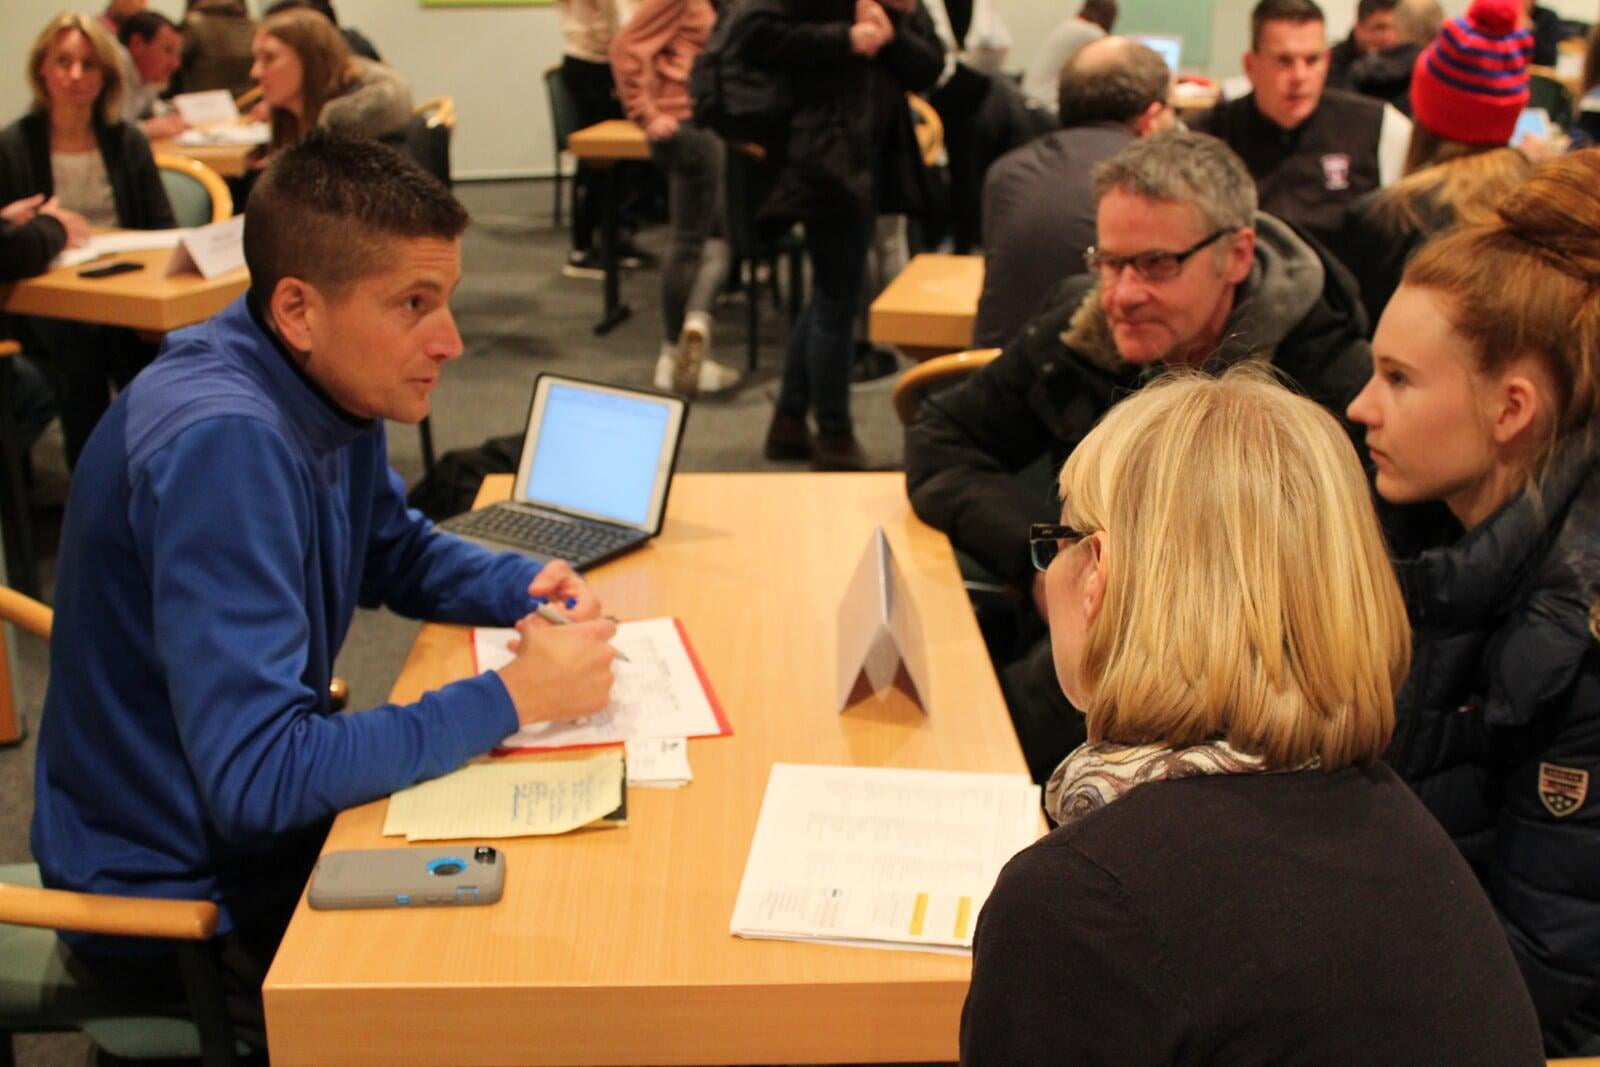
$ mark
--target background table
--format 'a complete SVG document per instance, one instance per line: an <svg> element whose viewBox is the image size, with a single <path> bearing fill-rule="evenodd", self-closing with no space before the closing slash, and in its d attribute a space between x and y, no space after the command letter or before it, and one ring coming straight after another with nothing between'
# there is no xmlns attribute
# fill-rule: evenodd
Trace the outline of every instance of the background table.
<svg viewBox="0 0 1600 1067"><path fill-rule="evenodd" d="M608 609L627 619L672 613L682 620L736 734L689 743L694 782L683 790L632 790L629 827L550 838L500 841L508 861L506 895L494 906L354 912L297 911L264 986L273 1064L719 1064L953 1060L970 967L966 957L735 939L729 923L770 767L776 761L1026 772L947 541L911 516L900 475L700 474L675 479L664 534L649 547L596 569L590 577ZM835 637L837 604L875 523L883 525L912 590L928 646L930 714L926 717L898 691L836 713ZM394 699L408 700L471 669L467 629L426 626L395 688ZM344 812L335 823L326 848L406 847L380 835L386 800ZM510 479L498 478L491 490L504 496Z"/></svg>
<svg viewBox="0 0 1600 1067"><path fill-rule="evenodd" d="M910 358L918 359L970 348L984 274L983 256L927 253L917 255L870 305L869 336L874 343L897 346Z"/></svg>
<svg viewBox="0 0 1600 1067"><path fill-rule="evenodd" d="M164 153L182 156L204 163L225 178L239 178L248 174L251 154L262 146L229 144L207 145L182 145L176 139L168 138L151 142L152 152L158 154Z"/></svg>
<svg viewBox="0 0 1600 1067"><path fill-rule="evenodd" d="M0 311L52 317L162 333L201 321L218 312L247 288L250 277L244 268L208 280L196 273L162 277L174 250L160 249L116 254L95 262L95 266L123 260L143 263L144 270L99 278L82 278L78 274L87 264L56 269L39 276L0 287Z"/></svg>
<svg viewBox="0 0 1600 1067"><path fill-rule="evenodd" d="M618 238L618 185L614 164L625 161L649 161L651 157L648 140L643 130L634 122L624 119L605 121L573 132L567 139L567 149L576 159L602 170L601 193L601 254L604 273L602 318L594 328L594 333L604 335L631 315L631 309L620 301L620 273L617 254Z"/></svg>

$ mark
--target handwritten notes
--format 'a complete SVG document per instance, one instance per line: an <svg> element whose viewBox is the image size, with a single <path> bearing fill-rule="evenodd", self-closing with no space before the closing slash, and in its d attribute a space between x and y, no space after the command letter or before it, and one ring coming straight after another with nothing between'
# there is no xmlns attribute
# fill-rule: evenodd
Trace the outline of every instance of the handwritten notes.
<svg viewBox="0 0 1600 1067"><path fill-rule="evenodd" d="M586 826L619 809L623 798L623 754L614 750L581 760L524 760L469 764L449 774L391 795L383 832L386 837L404 835L408 841L466 839L561 834Z"/></svg>
<svg viewBox="0 0 1600 1067"><path fill-rule="evenodd" d="M723 735L732 733L696 667L682 632L672 617L626 622L619 626L612 645L626 654L629 662L613 661L614 683L610 703L597 714L571 722L541 723L527 726L501 743L504 747L544 749L616 743L641 738L683 738ZM512 629L475 629L474 652L479 671L497 669L513 658L506 645L516 633Z"/></svg>

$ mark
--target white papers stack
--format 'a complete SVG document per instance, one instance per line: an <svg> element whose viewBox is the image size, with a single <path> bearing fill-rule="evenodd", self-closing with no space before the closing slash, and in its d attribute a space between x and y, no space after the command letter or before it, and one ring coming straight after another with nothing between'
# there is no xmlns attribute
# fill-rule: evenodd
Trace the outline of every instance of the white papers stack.
<svg viewBox="0 0 1600 1067"><path fill-rule="evenodd" d="M230 146L254 146L267 144L270 139L270 128L266 122L219 126L202 129L190 129L182 131L174 140L181 147Z"/></svg>
<svg viewBox="0 0 1600 1067"><path fill-rule="evenodd" d="M970 951L977 916L1006 860L1036 839L1040 831L1039 788L1024 776L892 769L774 764L730 925L735 936L955 952Z"/></svg>
<svg viewBox="0 0 1600 1067"><path fill-rule="evenodd" d="M731 732L719 716L693 662L675 621L671 617L621 623L611 644L629 658L613 660L614 684L610 704L598 714L572 722L543 723L527 726L501 743L507 748L549 748L612 744L639 738L679 738L712 736ZM512 655L507 646L516 633L511 629L478 628L474 632L474 651L479 671L498 669L511 661Z"/></svg>
<svg viewBox="0 0 1600 1067"><path fill-rule="evenodd" d="M137 251L168 249L176 246L191 230L184 228L160 230L124 230L93 234L84 245L63 251L52 263L52 267L74 266L108 255Z"/></svg>
<svg viewBox="0 0 1600 1067"><path fill-rule="evenodd" d="M565 833L592 823L616 811L623 803L621 754L613 750L582 761L522 760L469 764L453 772L391 795L382 833L387 836L405 835L408 841L506 837Z"/></svg>
<svg viewBox="0 0 1600 1067"><path fill-rule="evenodd" d="M665 788L675 788L687 785L693 778L687 756L687 741L682 738L663 739L643 738L625 742L627 781L630 786Z"/></svg>

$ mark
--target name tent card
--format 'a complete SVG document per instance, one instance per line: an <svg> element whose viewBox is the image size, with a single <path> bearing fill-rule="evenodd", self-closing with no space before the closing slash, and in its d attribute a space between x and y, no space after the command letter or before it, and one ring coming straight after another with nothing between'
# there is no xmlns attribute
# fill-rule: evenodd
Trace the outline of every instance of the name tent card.
<svg viewBox="0 0 1600 1067"><path fill-rule="evenodd" d="M244 217L241 213L221 222L185 231L167 265L166 275L171 276L182 273L198 272L208 280L244 267L245 263L242 244Z"/></svg>
<svg viewBox="0 0 1600 1067"><path fill-rule="evenodd" d="M915 606L884 531L879 527L875 529L844 595L839 611L838 680L838 707L843 711L872 692L884 700L890 687L904 691L926 715L928 694L925 646Z"/></svg>

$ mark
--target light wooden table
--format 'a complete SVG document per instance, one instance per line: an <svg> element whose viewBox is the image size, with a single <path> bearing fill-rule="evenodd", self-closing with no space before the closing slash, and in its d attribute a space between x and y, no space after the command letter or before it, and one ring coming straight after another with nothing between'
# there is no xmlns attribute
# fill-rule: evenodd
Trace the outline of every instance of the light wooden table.
<svg viewBox="0 0 1600 1067"><path fill-rule="evenodd" d="M245 176L249 172L250 156L260 145L184 145L171 138L155 140L151 144L152 152L156 154L167 153L186 157L204 163L225 178L237 178Z"/></svg>
<svg viewBox="0 0 1600 1067"><path fill-rule="evenodd" d="M982 256L927 253L917 255L871 304L869 318L869 337L874 343L894 345L914 360L970 348L984 274L984 261Z"/></svg>
<svg viewBox="0 0 1600 1067"><path fill-rule="evenodd" d="M1025 774L1025 767L947 541L911 516L900 474L686 474L675 479L664 534L648 547L598 568L589 576L608 610L626 619L671 614L681 619L733 726L734 737L690 741L694 782L683 790L632 790L627 829L500 842L508 862L505 898L483 908L315 912L300 904L264 985L266 1020L274 1064L544 1064L557 1065L818 1063L953 1060L970 967L966 957L735 939L728 926L770 768L774 761L958 769ZM926 717L897 691L839 714L834 708L836 607L875 523L883 526L908 579L928 644L930 715ZM392 695L405 702L470 670L468 630L425 625ZM406 847L380 835L386 800L342 813L326 848ZM487 480L486 494L504 496L509 477Z"/></svg>
<svg viewBox="0 0 1600 1067"><path fill-rule="evenodd" d="M608 120L576 131L567 138L567 150L580 161L601 170L601 251L604 274L602 317L593 329L596 334L604 335L631 315L631 308L620 300L620 271L617 259L618 229L618 187L615 164L626 161L650 161L649 141L641 127L626 119Z"/></svg>
<svg viewBox="0 0 1600 1067"><path fill-rule="evenodd" d="M246 289L250 278L244 268L208 280L193 272L163 278L172 248L121 253L96 261L95 265L117 261L142 262L144 270L100 278L82 278L79 273L86 265L60 268L26 280L0 286L0 311L59 318L163 333L204 320L219 311Z"/></svg>

